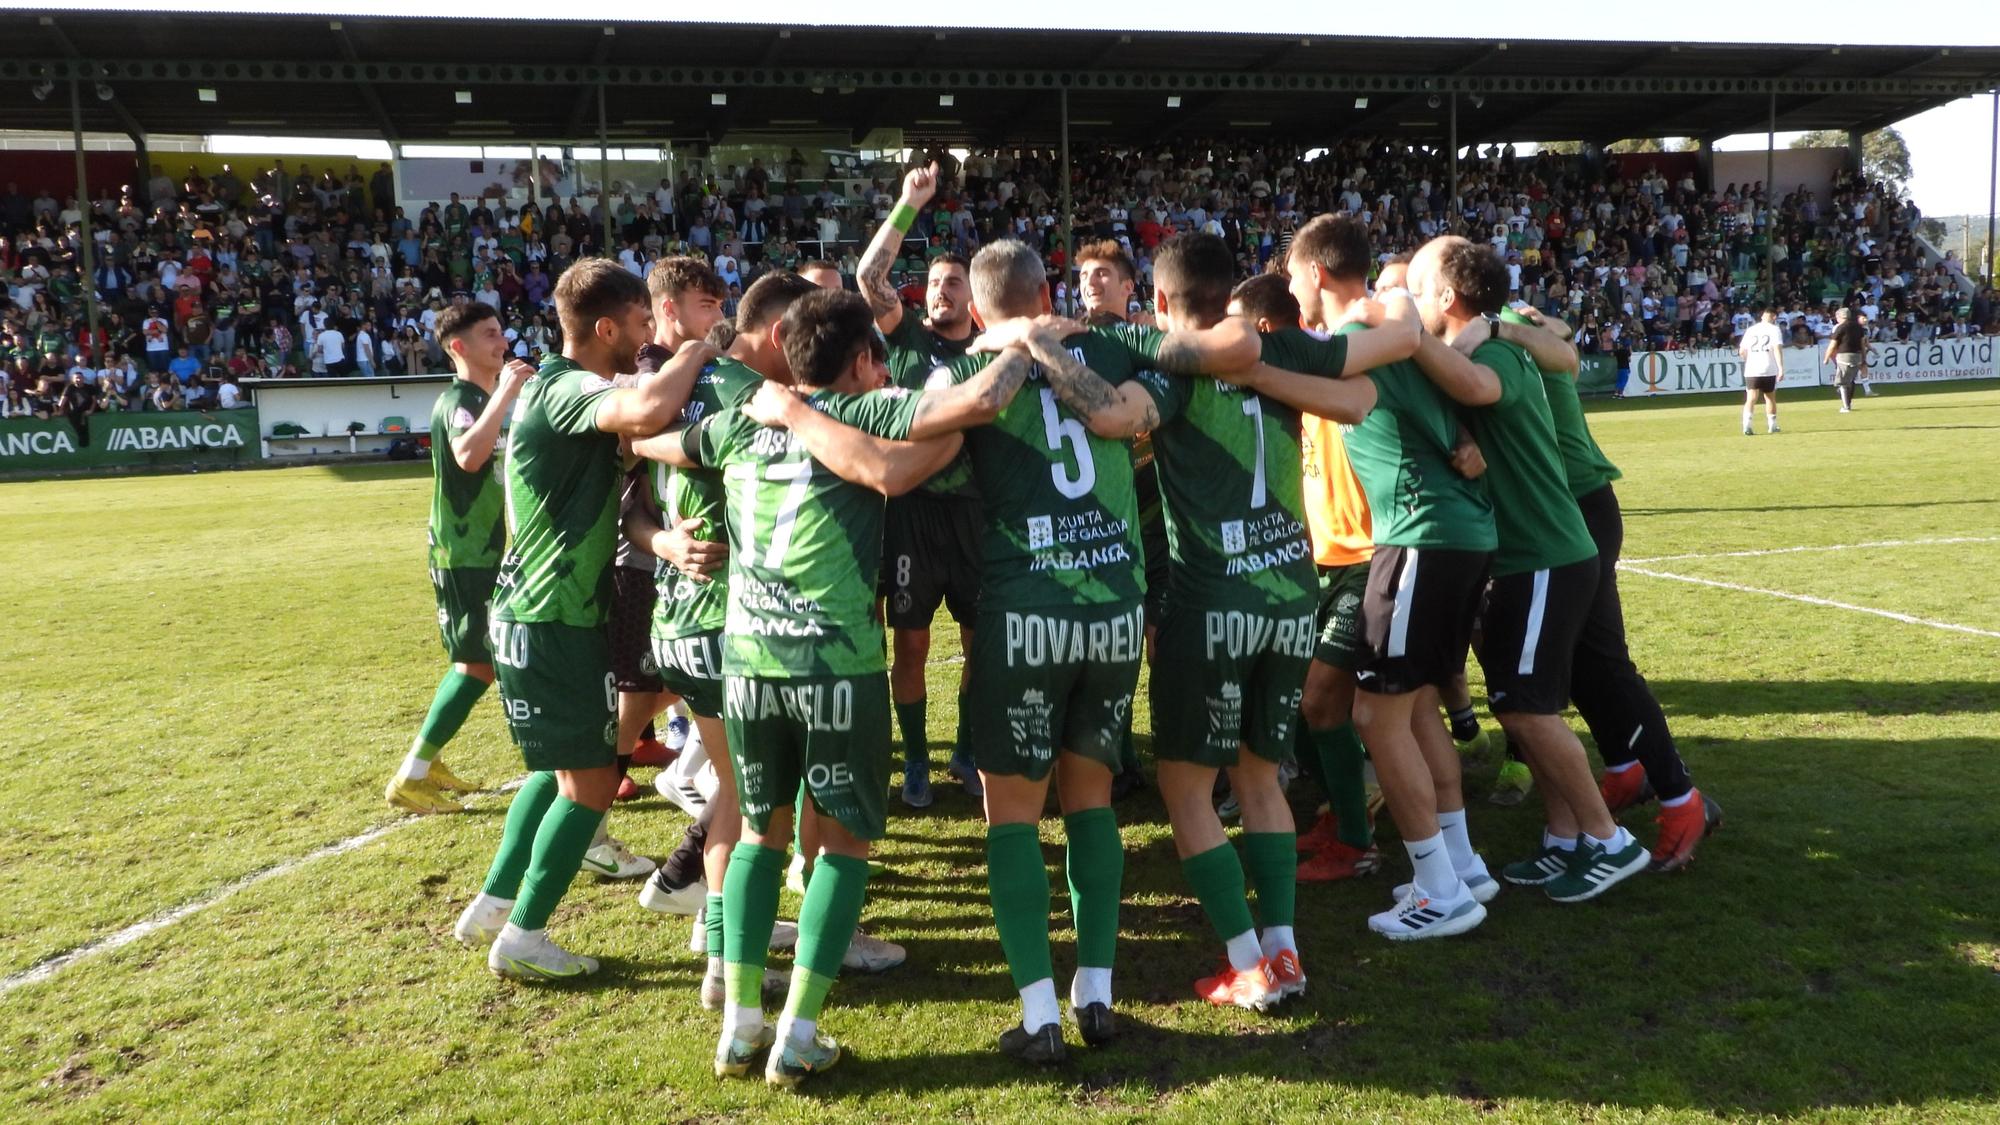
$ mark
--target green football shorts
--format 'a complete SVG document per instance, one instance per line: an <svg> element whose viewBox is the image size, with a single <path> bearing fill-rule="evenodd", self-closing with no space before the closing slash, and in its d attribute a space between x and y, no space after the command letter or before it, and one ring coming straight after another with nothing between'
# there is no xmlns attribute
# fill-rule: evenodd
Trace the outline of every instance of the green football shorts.
<svg viewBox="0 0 2000 1125"><path fill-rule="evenodd" d="M772 810L792 807L802 782L819 812L835 820L860 840L879 840L886 831L886 796L891 750L891 712L886 671L854 676L761 677L728 675L723 680L723 717L738 786L740 812L760 835L767 831Z"/></svg>
<svg viewBox="0 0 2000 1125"><path fill-rule="evenodd" d="M965 705L974 761L983 772L1040 780L1049 773L1059 752L1073 752L1119 772L1119 752L1145 650L1143 609L1139 604L1116 603L1029 611L982 611L974 628Z"/></svg>
<svg viewBox="0 0 2000 1125"><path fill-rule="evenodd" d="M488 641L488 611L498 573L496 568L433 568L430 573L436 595L440 636L449 658L453 663L484 664L493 662Z"/></svg>
<svg viewBox="0 0 2000 1125"><path fill-rule="evenodd" d="M669 640L653 635L650 641L650 650L642 665L649 674L657 676L666 690L680 696L694 714L710 718L722 715L723 683L720 660L721 636L720 631L699 633Z"/></svg>
<svg viewBox="0 0 2000 1125"><path fill-rule="evenodd" d="M1303 685L1315 642L1313 605L1302 601L1291 607L1261 612L1174 606L1159 627L1150 696L1155 753L1159 758L1221 768L1237 765L1241 746L1267 761L1284 762L1293 757Z"/></svg>
<svg viewBox="0 0 2000 1125"><path fill-rule="evenodd" d="M585 628L555 623L521 623L493 620L490 632L497 681L510 732L529 770L580 770L613 765L616 760L616 690L611 670L609 641L604 628Z"/></svg>
<svg viewBox="0 0 2000 1125"><path fill-rule="evenodd" d="M1351 671L1363 667L1370 654L1362 622L1362 605L1371 563L1319 567L1318 638L1311 657L1331 666Z"/></svg>

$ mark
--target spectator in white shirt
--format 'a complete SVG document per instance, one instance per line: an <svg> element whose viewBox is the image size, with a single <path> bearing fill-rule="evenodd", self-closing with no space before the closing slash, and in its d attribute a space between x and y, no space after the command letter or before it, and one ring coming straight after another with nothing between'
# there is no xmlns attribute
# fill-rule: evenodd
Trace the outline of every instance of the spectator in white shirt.
<svg viewBox="0 0 2000 1125"><path fill-rule="evenodd" d="M334 376L344 374L346 369L346 341L337 328L328 325L317 335L314 346L314 372Z"/></svg>

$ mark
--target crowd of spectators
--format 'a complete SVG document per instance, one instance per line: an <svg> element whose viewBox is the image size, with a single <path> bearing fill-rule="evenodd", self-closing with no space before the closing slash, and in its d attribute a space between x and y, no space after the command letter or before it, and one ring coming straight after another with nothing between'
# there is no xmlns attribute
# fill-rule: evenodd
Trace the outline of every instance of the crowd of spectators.
<svg viewBox="0 0 2000 1125"><path fill-rule="evenodd" d="M640 276L662 255L695 254L710 260L735 296L763 271L821 258L852 277L862 248L893 205L901 170L892 164L818 170L795 152L774 167L690 168L655 188L613 191L609 247L602 204L572 198L531 205L455 196L405 213L391 168L273 168L171 178L155 164L148 180L92 199L95 271L85 278L79 251L84 203L9 183L0 198L0 278L9 292L0 321L0 412L44 415L89 410L229 409L243 402L239 379L446 371L432 326L450 304L478 300L498 308L516 354L531 361L561 345L550 297L555 277L577 257L608 252ZM1454 185L1446 153L1357 136L1323 149L1259 141L1176 141L1147 148L1080 150L1072 161L1073 238L1125 242L1138 269L1137 313L1148 303L1153 252L1177 232L1206 230L1236 245L1245 274L1282 262L1293 230L1316 213L1346 212L1364 219L1384 259L1447 231L1490 242L1506 258L1519 298L1576 323L1585 351L1612 353L1727 345L1771 301L1797 344L1826 338L1838 305L1860 310L1878 339L1916 340L2000 330L1992 289L1966 298L1952 262L1928 266L1913 239L1917 210L1888 186L1842 174L1825 199L1802 187L1773 197L1762 183L1707 185L1634 164L1493 147L1462 158ZM1058 308L1074 309L1066 279L1059 156L1045 148L923 154L943 165L945 187L913 228L893 280L920 303L926 260L1011 236L1031 243L1048 261ZM90 348L83 293L93 284L101 306L95 350Z"/></svg>

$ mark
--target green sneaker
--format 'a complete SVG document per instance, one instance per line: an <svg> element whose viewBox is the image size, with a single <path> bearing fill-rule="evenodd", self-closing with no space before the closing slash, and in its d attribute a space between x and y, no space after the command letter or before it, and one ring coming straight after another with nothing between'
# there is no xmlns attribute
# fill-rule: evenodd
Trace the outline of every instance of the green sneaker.
<svg viewBox="0 0 2000 1125"><path fill-rule="evenodd" d="M830 1037L815 1033L812 1042L802 1047L788 1040L780 1048L771 1050L766 1066L765 1079L770 1086L795 1091L804 1079L821 1073L834 1067L843 1055L838 1043Z"/></svg>
<svg viewBox="0 0 2000 1125"><path fill-rule="evenodd" d="M1626 833L1627 845L1616 852L1609 852L1585 838L1581 841L1564 874L1548 882L1545 887L1548 897L1557 902L1580 902L1596 897L1617 883L1646 869L1650 862L1650 853L1636 838Z"/></svg>
<svg viewBox="0 0 2000 1125"><path fill-rule="evenodd" d="M744 1077L748 1075L756 1055L772 1046L775 1041L775 1028L766 1022L753 1040L738 1039L725 1030L719 1042L714 1062L714 1073L717 1078Z"/></svg>
<svg viewBox="0 0 2000 1125"><path fill-rule="evenodd" d="M1561 877L1568 869L1573 851L1545 845L1530 858L1505 865L1501 872L1501 877L1511 884L1522 886L1544 886Z"/></svg>
<svg viewBox="0 0 2000 1125"><path fill-rule="evenodd" d="M1493 805L1514 806L1521 804L1532 790L1533 778L1529 767L1522 761L1508 759L1501 764L1489 800Z"/></svg>

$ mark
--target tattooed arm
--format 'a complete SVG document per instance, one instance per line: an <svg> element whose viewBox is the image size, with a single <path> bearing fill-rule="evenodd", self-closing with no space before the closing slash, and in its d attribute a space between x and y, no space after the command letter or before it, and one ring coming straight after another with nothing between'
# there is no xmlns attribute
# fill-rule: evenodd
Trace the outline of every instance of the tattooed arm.
<svg viewBox="0 0 2000 1125"><path fill-rule="evenodd" d="M907 227L897 227L893 211L891 217L878 227L856 270L857 285L861 294L868 300L879 330L885 335L894 333L906 313L900 297L890 281L891 270L900 253ZM937 164L933 163L926 167L914 169L906 174L897 208L907 207L914 211L924 206L934 195L938 180Z"/></svg>
<svg viewBox="0 0 2000 1125"><path fill-rule="evenodd" d="M910 440L922 440L992 422L1010 402L1031 369L1033 362L1023 345L1005 348L974 377L954 386L927 388L923 393L910 427Z"/></svg>
<svg viewBox="0 0 2000 1125"><path fill-rule="evenodd" d="M1159 408L1150 392L1136 379L1114 387L1072 355L1051 332L1037 329L1025 337L1029 354L1042 368L1058 399L1082 417L1087 427L1100 438L1124 439L1153 429L1160 424ZM1166 351L1163 345L1160 355L1164 361Z"/></svg>
<svg viewBox="0 0 2000 1125"><path fill-rule="evenodd" d="M1253 323L1242 317L1226 317L1206 330L1178 330L1167 334L1160 342L1153 366L1164 373L1186 376L1218 376L1245 370L1261 359L1261 342Z"/></svg>
<svg viewBox="0 0 2000 1125"><path fill-rule="evenodd" d="M790 430L811 456L832 473L847 481L889 496L898 496L915 488L948 465L961 447L962 439L956 432L926 441L895 440L874 435L822 413L792 389L767 381L743 408L752 419L766 425Z"/></svg>

